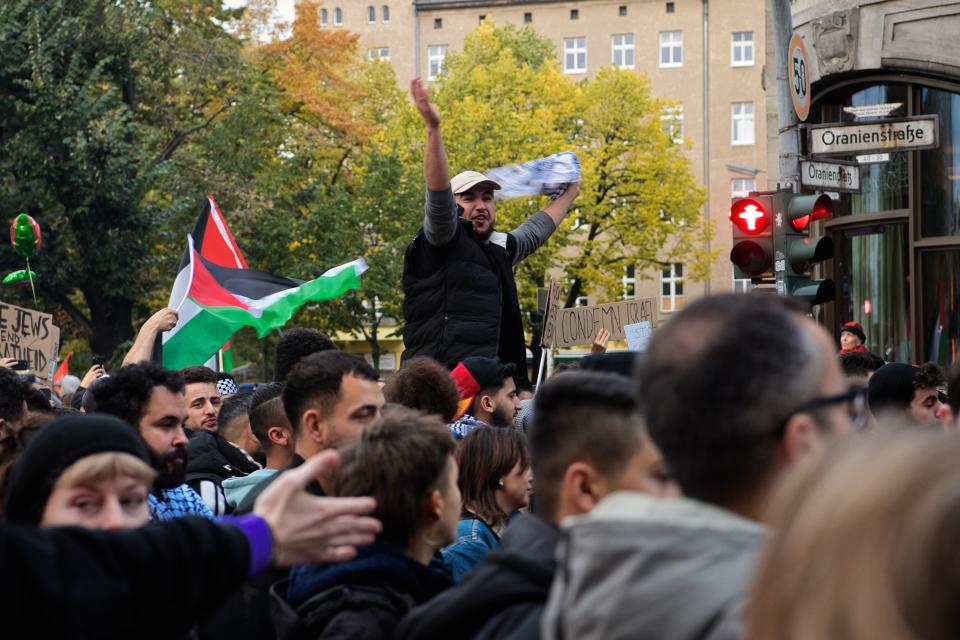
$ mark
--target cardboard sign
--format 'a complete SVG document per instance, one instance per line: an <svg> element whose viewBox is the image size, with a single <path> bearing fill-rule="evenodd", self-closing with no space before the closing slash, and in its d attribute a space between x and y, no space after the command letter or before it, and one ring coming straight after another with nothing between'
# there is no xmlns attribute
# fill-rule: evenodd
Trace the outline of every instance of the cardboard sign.
<svg viewBox="0 0 960 640"><path fill-rule="evenodd" d="M653 297L591 306L566 308L558 310L556 325L554 332L554 346L560 348L578 345L591 345L600 327L606 328L610 335L610 340L623 340L626 336L624 326L648 321L652 327L656 326L655 311L658 303Z"/></svg>
<svg viewBox="0 0 960 640"><path fill-rule="evenodd" d="M0 302L0 358L9 358L26 361L30 372L36 375L39 380L51 380L56 367L60 332L59 328L54 325L52 315L34 310Z"/></svg>
<svg viewBox="0 0 960 640"><path fill-rule="evenodd" d="M629 351L640 352L645 350L652 334L652 323L649 321L642 322L623 326Z"/></svg>
<svg viewBox="0 0 960 640"><path fill-rule="evenodd" d="M560 296L560 286L558 281L554 280L551 284L544 313L544 320L541 343L541 346L545 348L552 348L554 344L555 332L557 315L560 308L559 298Z"/></svg>

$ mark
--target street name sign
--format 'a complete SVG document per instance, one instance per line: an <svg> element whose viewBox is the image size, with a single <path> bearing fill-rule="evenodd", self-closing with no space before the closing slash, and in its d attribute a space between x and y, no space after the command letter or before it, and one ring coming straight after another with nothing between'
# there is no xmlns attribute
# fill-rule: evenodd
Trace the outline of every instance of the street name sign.
<svg viewBox="0 0 960 640"><path fill-rule="evenodd" d="M905 118L846 124L830 124L808 127L808 148L810 155L820 156L860 154L867 152L875 152L928 149L939 147L939 116L935 114Z"/></svg>
<svg viewBox="0 0 960 640"><path fill-rule="evenodd" d="M857 193L861 192L860 169L857 163L814 161L801 161L801 184L806 187L846 192Z"/></svg>

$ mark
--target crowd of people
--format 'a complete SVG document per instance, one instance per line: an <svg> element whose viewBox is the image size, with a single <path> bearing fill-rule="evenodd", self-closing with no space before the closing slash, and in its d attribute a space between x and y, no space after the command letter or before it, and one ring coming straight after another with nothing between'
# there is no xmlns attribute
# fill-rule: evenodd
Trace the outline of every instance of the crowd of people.
<svg viewBox="0 0 960 640"><path fill-rule="evenodd" d="M175 310L163 309L147 321L121 365L109 371L96 364L82 380L64 382L47 398L19 373L0 365L0 610L5 638L256 638L711 639L943 639L956 637L953 543L960 531L960 369L888 362L866 350L864 328L849 322L836 340L787 299L768 295L716 295L693 302L656 330L643 353L604 352L605 336L596 352L534 387L529 382L512 267L546 241L578 195L575 184L508 235L494 231L496 183L473 171L449 178L436 110L418 80L411 92L427 126L425 224L411 244L404 269L406 352L401 369L384 381L370 364L309 327L288 329L277 344L274 379L248 386L200 365L174 371L150 360L152 340L178 322Z"/></svg>

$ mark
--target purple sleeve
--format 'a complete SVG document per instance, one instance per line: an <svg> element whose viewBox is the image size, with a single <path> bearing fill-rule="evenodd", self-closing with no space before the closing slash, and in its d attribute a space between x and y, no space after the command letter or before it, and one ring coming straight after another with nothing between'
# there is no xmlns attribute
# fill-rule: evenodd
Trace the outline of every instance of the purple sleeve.
<svg viewBox="0 0 960 640"><path fill-rule="evenodd" d="M251 577L258 574L269 566L272 557L273 547L273 537L271 529L264 519L252 514L238 516L224 516L220 518L221 522L237 527L243 532L248 541L250 553L250 561L247 574Z"/></svg>

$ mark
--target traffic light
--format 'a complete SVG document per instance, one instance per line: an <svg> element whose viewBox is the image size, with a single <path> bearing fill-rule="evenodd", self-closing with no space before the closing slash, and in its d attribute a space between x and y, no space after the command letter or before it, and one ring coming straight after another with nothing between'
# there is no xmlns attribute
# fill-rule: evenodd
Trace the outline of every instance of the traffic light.
<svg viewBox="0 0 960 640"><path fill-rule="evenodd" d="M776 224L774 228L776 260L775 269L778 293L804 299L811 306L835 300L836 288L831 279L813 279L810 273L814 265L834 258L834 246L830 237L810 237L810 226L814 221L831 217L833 213L833 202L827 194L800 195L785 189L775 193Z"/></svg>
<svg viewBox="0 0 960 640"><path fill-rule="evenodd" d="M758 279L771 270L774 264L772 211L774 206L773 193L751 192L748 197L734 199L728 217L733 225L733 243L730 255L730 261L747 276Z"/></svg>

